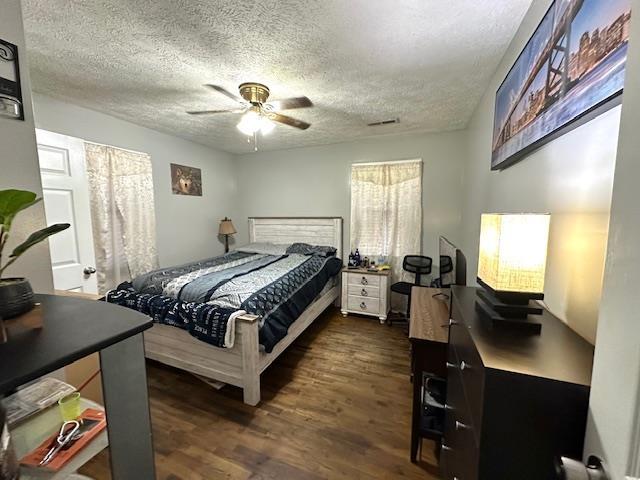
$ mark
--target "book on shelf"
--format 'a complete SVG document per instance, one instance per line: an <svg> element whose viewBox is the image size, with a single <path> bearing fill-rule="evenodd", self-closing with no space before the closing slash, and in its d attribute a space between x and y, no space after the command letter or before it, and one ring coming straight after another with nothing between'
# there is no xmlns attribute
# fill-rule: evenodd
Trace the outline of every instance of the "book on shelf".
<svg viewBox="0 0 640 480"><path fill-rule="evenodd" d="M37 413L55 404L59 399L76 391L75 387L55 378L49 377L44 377L20 389L15 393L2 400L4 406L7 412L7 423L11 427Z"/></svg>
<svg viewBox="0 0 640 480"><path fill-rule="evenodd" d="M56 440L58 436L58 430L44 441L35 449L22 458L20 462L23 467L55 472L61 469L79 452L90 442L104 430L106 426L106 417L103 411L89 408L83 411L79 419L81 424L78 433L79 438L57 452L51 461L44 466L40 466L40 463L52 447L56 446Z"/></svg>

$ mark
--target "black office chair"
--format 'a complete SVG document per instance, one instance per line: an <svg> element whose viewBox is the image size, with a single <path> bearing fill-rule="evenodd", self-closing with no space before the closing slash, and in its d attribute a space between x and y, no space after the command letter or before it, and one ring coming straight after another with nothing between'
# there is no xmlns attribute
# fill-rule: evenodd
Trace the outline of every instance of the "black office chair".
<svg viewBox="0 0 640 480"><path fill-rule="evenodd" d="M434 279L431 286L437 288L448 288L452 285L449 283L453 277L447 275L453 271L453 259L449 256L444 256L440 255L439 278Z"/></svg>
<svg viewBox="0 0 640 480"><path fill-rule="evenodd" d="M426 256L414 255L406 255L403 260L403 270L415 274L415 279L414 283L404 282L397 282L391 285L391 291L408 297L406 316L407 317L401 321L409 321L410 314L411 294L412 286L421 286L421 276L430 274L432 269L432 258ZM387 324L391 325L394 321L390 318Z"/></svg>

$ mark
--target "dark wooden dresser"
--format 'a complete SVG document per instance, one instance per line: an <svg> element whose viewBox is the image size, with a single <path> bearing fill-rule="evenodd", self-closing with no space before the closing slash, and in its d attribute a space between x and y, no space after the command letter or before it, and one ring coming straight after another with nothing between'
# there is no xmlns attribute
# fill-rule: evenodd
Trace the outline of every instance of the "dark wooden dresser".
<svg viewBox="0 0 640 480"><path fill-rule="evenodd" d="M445 428L441 459L443 475L446 480L554 480L554 458L560 455L581 458L587 417L593 355L593 347L547 311L539 317L543 325L541 335L531 336L490 329L489 325L475 310L476 288L453 286L452 292L451 316L447 368L447 401L445 411Z"/></svg>

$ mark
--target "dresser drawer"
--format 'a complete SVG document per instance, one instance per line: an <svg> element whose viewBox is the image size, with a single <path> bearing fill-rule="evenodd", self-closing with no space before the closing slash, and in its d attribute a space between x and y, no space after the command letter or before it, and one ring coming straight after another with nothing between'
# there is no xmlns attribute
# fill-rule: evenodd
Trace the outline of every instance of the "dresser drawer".
<svg viewBox="0 0 640 480"><path fill-rule="evenodd" d="M376 298L348 295L348 303L347 307L349 311L366 313L374 315L379 315L380 311L380 300Z"/></svg>
<svg viewBox="0 0 640 480"><path fill-rule="evenodd" d="M362 273L347 273L347 284L351 285L372 286L379 287L381 282L381 276L377 275Z"/></svg>
<svg viewBox="0 0 640 480"><path fill-rule="evenodd" d="M445 480L479 480L478 471L479 451L473 440L473 435L470 433L460 432L456 435L460 438L452 448L443 443L440 457L441 471Z"/></svg>
<svg viewBox="0 0 640 480"><path fill-rule="evenodd" d="M366 285L348 285L348 295L353 296L367 297L374 298L380 298L380 291L379 287L372 286Z"/></svg>
<svg viewBox="0 0 640 480"><path fill-rule="evenodd" d="M455 368L450 368L448 373L447 396L447 403L445 417L445 428L443 450L446 458L443 464L443 470L445 474L445 479L457 479L461 480L477 478L478 446L475 427L471 421L471 416L463 390L461 373Z"/></svg>
<svg viewBox="0 0 640 480"><path fill-rule="evenodd" d="M467 326L463 323L457 323L455 320L455 310L454 313L454 322L450 329L450 337L449 348L453 353L453 357L457 363L457 370L460 375L464 392L471 416L470 420L475 426L476 432L478 439L481 432L485 373L483 364L473 342Z"/></svg>

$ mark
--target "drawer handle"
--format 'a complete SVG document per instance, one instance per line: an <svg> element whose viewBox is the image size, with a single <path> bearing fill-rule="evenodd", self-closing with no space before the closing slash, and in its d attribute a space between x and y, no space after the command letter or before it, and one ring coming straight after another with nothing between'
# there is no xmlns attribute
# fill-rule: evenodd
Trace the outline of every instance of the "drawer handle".
<svg viewBox="0 0 640 480"><path fill-rule="evenodd" d="M465 424L458 421L457 422L456 420L455 425L456 430L470 429L471 428L470 426Z"/></svg>
<svg viewBox="0 0 640 480"><path fill-rule="evenodd" d="M449 326L459 325L458 324L460 323L452 319L449 319Z"/></svg>
<svg viewBox="0 0 640 480"><path fill-rule="evenodd" d="M361 302L360 307L362 308L360 309L366 310L367 308L366 304L364 303L366 302Z"/></svg>
<svg viewBox="0 0 640 480"><path fill-rule="evenodd" d="M453 451L453 449L452 448L447 446L447 445L443 443L441 446L441 449L444 451Z"/></svg>
<svg viewBox="0 0 640 480"><path fill-rule="evenodd" d="M462 361L460 365L460 370L463 371L471 368L469 364L464 361Z"/></svg>
<svg viewBox="0 0 640 480"><path fill-rule="evenodd" d="M368 281L366 277L363 276L361 280L361 284L366 285L368 285Z"/></svg>
<svg viewBox="0 0 640 480"><path fill-rule="evenodd" d="M361 295L365 297L369 295L368 294L367 290L363 288L361 291Z"/></svg>
<svg viewBox="0 0 640 480"><path fill-rule="evenodd" d="M446 367L452 369L457 369L459 368L458 365L455 364L450 362L446 362Z"/></svg>

